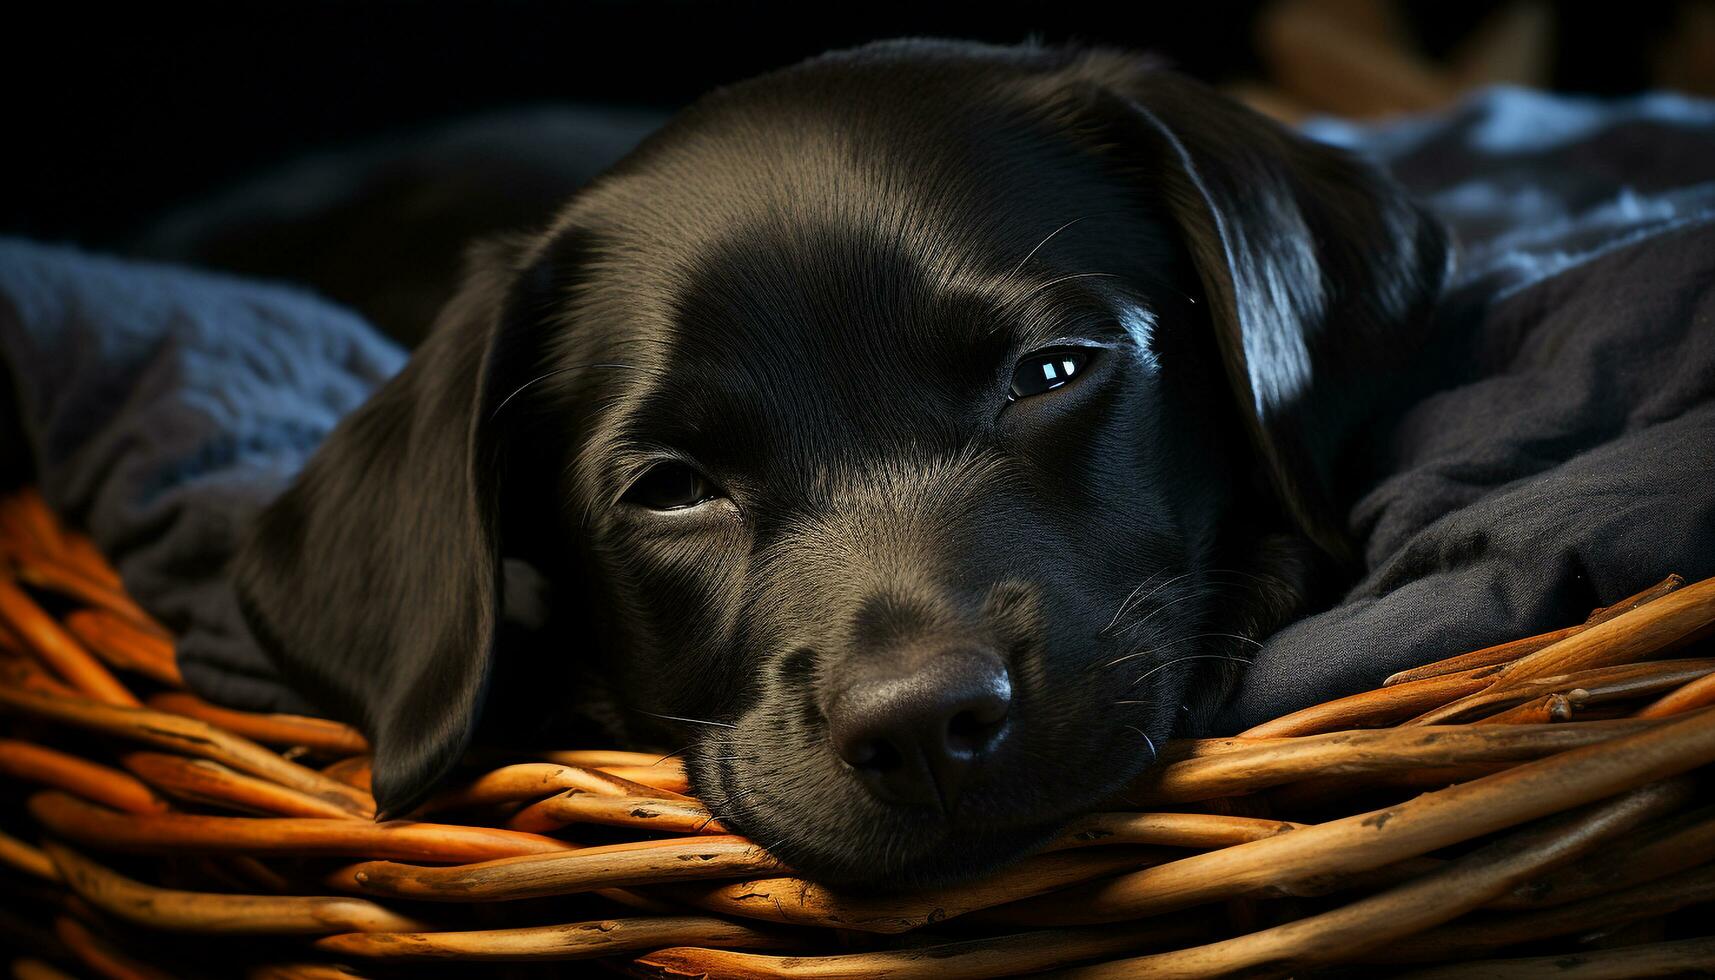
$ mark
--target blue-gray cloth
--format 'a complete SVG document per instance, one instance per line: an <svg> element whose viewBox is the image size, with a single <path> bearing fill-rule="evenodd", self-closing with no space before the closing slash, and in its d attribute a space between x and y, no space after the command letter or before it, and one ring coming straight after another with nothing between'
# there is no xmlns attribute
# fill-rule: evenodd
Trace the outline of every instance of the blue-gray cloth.
<svg viewBox="0 0 1715 980"><path fill-rule="evenodd" d="M1310 135L1372 153L1449 224L1461 244L1457 270L1439 312L1447 335L1475 339L1454 352L1460 382L1421 401L1395 426L1370 434L1366 454L1381 477L1350 511L1349 524L1363 543L1367 574L1334 609L1296 622L1267 640L1226 712L1223 728L1237 730L1333 697L1371 689L1396 670L1584 620L1593 607L1613 603L1676 572L1693 581L1715 575L1715 103L1659 94L1608 103L1501 88L1448 114L1371 130L1330 121L1307 126Z"/></svg>
<svg viewBox="0 0 1715 980"><path fill-rule="evenodd" d="M1289 626L1264 644L1223 722L1234 729L1337 695L1372 687L1393 670L1577 620L1676 571L1690 578L1715 576L1715 104L1662 95L1606 103L1495 89L1447 114L1372 128L1318 121L1308 132L1376 155L1450 223L1461 241L1460 265L1441 314L1475 344L1444 352L1458 374L1395 425L1368 435L1378 480L1350 511L1369 572L1338 606ZM43 491L58 510L89 528L140 601L181 634L179 661L192 687L211 699L249 709L305 711L246 635L221 570L239 527L280 488L337 420L402 363L403 354L350 313L295 290L13 241L0 243L0 352L12 370L20 417Z"/></svg>
<svg viewBox="0 0 1715 980"><path fill-rule="evenodd" d="M128 262L14 240L0 240L0 339L35 475L48 502L72 523L86 527L102 550L114 559L130 592L178 635L178 661L190 687L212 699L243 708L314 713L277 676L248 633L223 570L243 528L262 505L279 493L341 416L404 364L404 354L354 315L300 291L165 266Z"/></svg>

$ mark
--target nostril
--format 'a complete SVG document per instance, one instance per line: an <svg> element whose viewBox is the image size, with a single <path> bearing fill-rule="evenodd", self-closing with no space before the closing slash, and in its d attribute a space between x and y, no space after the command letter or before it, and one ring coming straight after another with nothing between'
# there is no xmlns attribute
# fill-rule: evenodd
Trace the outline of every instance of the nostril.
<svg viewBox="0 0 1715 980"><path fill-rule="evenodd" d="M946 736L948 748L953 752L973 755L988 751L1005 722L1005 712L966 710L958 713L949 721Z"/></svg>
<svg viewBox="0 0 1715 980"><path fill-rule="evenodd" d="M842 759L855 768L867 770L878 773L886 773L899 769L903 764L903 757L897 748L884 739L866 739L855 743L842 753Z"/></svg>
<svg viewBox="0 0 1715 980"><path fill-rule="evenodd" d="M914 656L874 661L857 668L828 703L825 712L830 738L837 754L881 800L951 808L966 783L989 762L1007 736L1012 708L1012 686L1003 660L981 648L956 648L905 652Z"/></svg>
<svg viewBox="0 0 1715 980"><path fill-rule="evenodd" d="M997 665L995 669L967 676L967 688L963 697L955 704L947 723L945 737L948 750L957 753L972 755L988 751L998 739L1010 712L1012 691L1009 675Z"/></svg>

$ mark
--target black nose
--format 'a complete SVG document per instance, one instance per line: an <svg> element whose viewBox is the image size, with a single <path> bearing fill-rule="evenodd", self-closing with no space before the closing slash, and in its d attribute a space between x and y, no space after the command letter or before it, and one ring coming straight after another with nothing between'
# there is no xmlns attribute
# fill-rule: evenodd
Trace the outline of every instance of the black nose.
<svg viewBox="0 0 1715 980"><path fill-rule="evenodd" d="M932 806L950 812L974 772L1003 740L1011 704L1011 681L1004 664L991 651L955 647L911 657L886 658L857 673L828 703L829 734L840 757L855 770L874 795L887 802Z"/></svg>

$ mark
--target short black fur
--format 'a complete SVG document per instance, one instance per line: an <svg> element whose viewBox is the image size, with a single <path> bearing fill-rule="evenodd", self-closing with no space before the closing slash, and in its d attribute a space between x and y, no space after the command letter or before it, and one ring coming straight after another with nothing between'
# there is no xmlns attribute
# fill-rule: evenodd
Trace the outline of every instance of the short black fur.
<svg viewBox="0 0 1715 980"><path fill-rule="evenodd" d="M236 569L248 619L295 687L375 740L375 794L386 813L406 813L458 762L484 709L522 737L549 738L592 723L619 742L682 749L697 789L724 822L822 880L891 887L970 875L1014 856L1143 771L1171 732L1195 728L1220 701L1250 645L1338 585L1351 550L1342 532L1350 436L1380 415L1423 336L1448 263L1442 231L1376 168L1299 137L1186 79L1121 53L905 40L838 53L709 95L580 192L539 234L476 251L467 281L404 372L338 429L292 489L265 514ZM882 665L969 656L994 659L1011 683L1004 738L938 806L879 797L830 742L829 712ZM1090 357L1076 380L1038 397L1008 399L1021 357L1070 344ZM644 506L633 488L658 466L685 467L712 495L676 510ZM530 628L502 630L503 608Z"/></svg>

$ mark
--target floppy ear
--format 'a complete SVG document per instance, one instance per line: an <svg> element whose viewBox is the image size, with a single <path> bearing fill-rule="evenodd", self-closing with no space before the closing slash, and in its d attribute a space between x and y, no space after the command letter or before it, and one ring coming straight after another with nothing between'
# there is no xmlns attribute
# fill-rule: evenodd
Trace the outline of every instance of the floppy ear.
<svg viewBox="0 0 1715 980"><path fill-rule="evenodd" d="M1118 139L1127 163L1168 208L1197 267L1226 374L1273 488L1296 523L1317 545L1340 560L1354 557L1346 528L1340 456L1353 436L1385 410L1427 337L1431 311L1449 270L1450 252L1443 228L1380 169L1342 150L1309 140L1190 79L1141 64L1135 58L1099 51L1080 60L1077 71L1102 86L1128 133Z"/></svg>
<svg viewBox="0 0 1715 980"><path fill-rule="evenodd" d="M458 759L468 743L489 675L502 592L498 510L507 448L490 420L495 404L535 365L528 321L536 314L527 289L515 288L520 249L492 245L473 252L465 282L405 368L336 428L289 489L261 514L232 568L241 604L250 626L287 681L330 715L360 726L374 746L374 794L383 815L410 809Z"/></svg>

